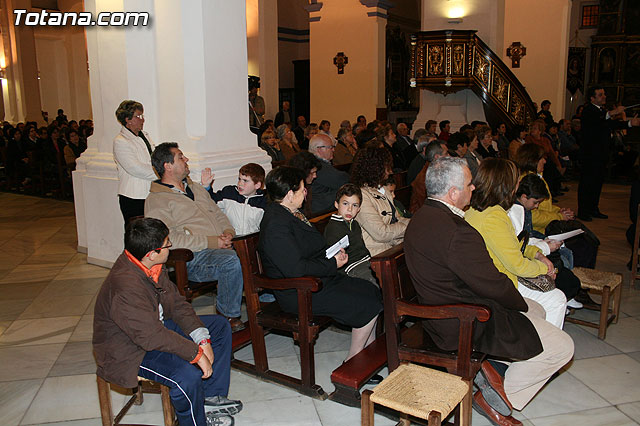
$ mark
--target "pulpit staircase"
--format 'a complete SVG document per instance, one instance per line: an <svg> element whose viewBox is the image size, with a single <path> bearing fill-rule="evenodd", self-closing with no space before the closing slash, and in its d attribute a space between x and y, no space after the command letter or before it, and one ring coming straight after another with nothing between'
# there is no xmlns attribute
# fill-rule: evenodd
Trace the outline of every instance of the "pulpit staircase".
<svg viewBox="0 0 640 426"><path fill-rule="evenodd" d="M443 30L422 32L411 35L410 87L422 88L438 93L447 94L470 88L482 100L487 120L493 124L504 121L509 128L517 124L526 126L537 117L533 103L525 88L498 55L489 48L476 34L474 30Z"/></svg>

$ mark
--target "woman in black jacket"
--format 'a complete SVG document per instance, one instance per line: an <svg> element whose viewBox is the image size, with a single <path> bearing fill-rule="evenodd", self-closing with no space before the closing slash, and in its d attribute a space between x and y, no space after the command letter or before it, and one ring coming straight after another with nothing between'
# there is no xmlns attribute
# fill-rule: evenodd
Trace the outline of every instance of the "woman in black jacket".
<svg viewBox="0 0 640 426"><path fill-rule="evenodd" d="M344 265L349 259L343 249L332 258L327 259L325 255L326 243L322 235L309 222L299 209L304 201L305 193L304 172L294 167L282 166L274 169L266 176L266 190L271 203L266 207L260 228L259 250L265 274L271 278L289 278L307 276L321 277L323 288L312 295L312 311L314 315L323 315L328 316L341 323L352 327L351 345L347 359L351 358L375 339L374 333L377 317L383 308L379 289L368 281L337 273L337 269ZM292 313L298 313L297 297L295 289L274 291L276 299L283 310Z"/></svg>

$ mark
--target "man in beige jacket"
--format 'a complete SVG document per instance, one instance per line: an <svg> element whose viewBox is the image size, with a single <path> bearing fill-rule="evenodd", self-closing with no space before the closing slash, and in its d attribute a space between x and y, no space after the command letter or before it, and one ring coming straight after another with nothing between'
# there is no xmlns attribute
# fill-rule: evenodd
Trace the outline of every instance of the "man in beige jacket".
<svg viewBox="0 0 640 426"><path fill-rule="evenodd" d="M233 332L245 328L240 318L240 311L243 288L242 270L237 255L232 249L231 239L235 236L235 231L228 219L211 198L208 192L198 183L194 183L189 177L188 159L178 147L177 143L162 143L156 147L151 157L152 163L160 179L151 184L150 193L145 202L145 216L162 220L170 230L170 239L174 247L190 249L194 254L194 259L186 264L189 280L197 282L218 280L218 290L216 304L217 313L228 318Z"/></svg>

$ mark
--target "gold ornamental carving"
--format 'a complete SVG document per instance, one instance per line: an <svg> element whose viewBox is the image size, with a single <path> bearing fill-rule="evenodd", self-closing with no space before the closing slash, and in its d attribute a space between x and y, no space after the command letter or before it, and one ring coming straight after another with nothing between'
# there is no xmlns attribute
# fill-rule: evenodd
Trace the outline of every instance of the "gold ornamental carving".
<svg viewBox="0 0 640 426"><path fill-rule="evenodd" d="M511 102L510 111L511 114L514 118L517 123L523 125L525 124L525 106L521 98L518 94L513 94L511 98Z"/></svg>
<svg viewBox="0 0 640 426"><path fill-rule="evenodd" d="M487 87L488 89L489 79L490 62L483 57L481 53L476 50L475 55L474 61L475 69L475 73L474 73L476 77L486 89Z"/></svg>
<svg viewBox="0 0 640 426"><path fill-rule="evenodd" d="M464 75L465 55L465 48L464 44L455 44L453 47L453 66L452 75Z"/></svg>
<svg viewBox="0 0 640 426"><path fill-rule="evenodd" d="M492 91L492 95L501 106L506 110L508 110L508 94L509 85L505 78L499 73L494 70L493 74Z"/></svg>
<svg viewBox="0 0 640 426"><path fill-rule="evenodd" d="M444 74L444 56L445 54L443 45L428 45L428 75L440 75Z"/></svg>

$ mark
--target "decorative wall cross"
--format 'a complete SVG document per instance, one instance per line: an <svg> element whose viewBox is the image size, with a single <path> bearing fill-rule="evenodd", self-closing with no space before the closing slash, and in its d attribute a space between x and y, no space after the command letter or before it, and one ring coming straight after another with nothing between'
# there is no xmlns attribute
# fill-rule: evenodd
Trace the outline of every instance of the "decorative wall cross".
<svg viewBox="0 0 640 426"><path fill-rule="evenodd" d="M344 55L344 52L338 52L336 56L333 58L333 62L336 66L338 70L338 74L344 74L344 68L348 63L348 57Z"/></svg>
<svg viewBox="0 0 640 426"><path fill-rule="evenodd" d="M512 68L520 68L520 59L526 55L526 48L519 42L514 42L507 48L506 52L507 56L511 58L512 62Z"/></svg>

